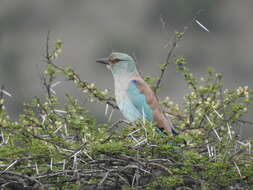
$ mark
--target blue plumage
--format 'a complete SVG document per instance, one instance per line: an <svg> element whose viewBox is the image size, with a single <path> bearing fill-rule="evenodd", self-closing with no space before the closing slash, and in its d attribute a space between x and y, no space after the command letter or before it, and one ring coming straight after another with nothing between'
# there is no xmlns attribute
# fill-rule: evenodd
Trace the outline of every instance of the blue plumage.
<svg viewBox="0 0 253 190"><path fill-rule="evenodd" d="M127 91L129 99L130 99L133 105L134 105L141 115L141 116L143 115L145 119L151 122L153 121L153 111L151 107L147 104L146 98L144 94L140 92L138 88L137 87L137 81L135 80L131 80L129 84L129 87Z"/></svg>

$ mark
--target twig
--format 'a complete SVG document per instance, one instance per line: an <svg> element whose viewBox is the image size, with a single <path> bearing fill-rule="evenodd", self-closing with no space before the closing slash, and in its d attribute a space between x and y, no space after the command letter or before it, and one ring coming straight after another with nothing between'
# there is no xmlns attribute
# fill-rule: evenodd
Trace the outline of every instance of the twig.
<svg viewBox="0 0 253 190"><path fill-rule="evenodd" d="M154 93L156 93L159 87L165 72L169 63L169 61L175 48L176 48L177 44L179 41L177 37L175 36L172 43L172 46L168 52L165 64L164 63L164 67L165 68L161 69L161 72L155 87L154 89Z"/></svg>
<svg viewBox="0 0 253 190"><path fill-rule="evenodd" d="M189 28L189 25L193 23L196 19L198 15L202 12L202 10L198 10L200 11L197 11L193 18L191 19L190 23L186 25L180 35L176 34L178 33L175 34L173 39L171 48L168 51L168 52L165 63L163 66L163 69L162 67L161 72L155 87L154 90L155 95L156 93L159 88L164 75L170 62L171 56L172 56L174 51L177 46L177 45L185 34ZM164 20L162 16L160 16L160 20L163 27L166 31L167 32L166 26L166 22Z"/></svg>
<svg viewBox="0 0 253 190"><path fill-rule="evenodd" d="M71 69L67 71L63 68L57 65L52 61L50 53L49 45L50 35L50 31L48 31L46 41L46 53L44 62L46 62L46 64L50 64L52 66L56 69L62 72L67 78L75 83L81 84L80 85L82 89L83 87L83 91L86 90L97 99L101 102L103 102L107 104L113 108L114 109L119 109L114 98L112 97L103 96L99 96L95 91L94 89L89 88L90 84L89 82L83 81L75 71ZM51 92L53 91L55 91L51 89L60 83L58 82L52 84L54 77L54 75L49 75L49 77L47 80L43 75L42 78L43 84L46 88L49 99L51 99ZM68 72L72 72L70 76Z"/></svg>
<svg viewBox="0 0 253 190"><path fill-rule="evenodd" d="M49 77L46 77L43 73L42 76L42 80L44 87L45 85L46 90L49 100L50 104L52 102L51 97L52 97L52 93L55 94L57 93L52 89L52 83L55 77L54 78L54 74L51 74L50 72ZM46 61L45 61L47 65L53 65L53 63L51 59L50 52L49 44L50 38L50 31L48 31L46 38L46 56L45 54Z"/></svg>
<svg viewBox="0 0 253 190"><path fill-rule="evenodd" d="M36 177L31 177L22 173L15 172L9 171L5 171L5 174L8 174L20 177L22 179L23 178L36 183L40 185L42 188L43 186L43 184L35 178L38 178Z"/></svg>
<svg viewBox="0 0 253 190"><path fill-rule="evenodd" d="M107 131L109 132L113 130L114 128L119 127L119 123L120 124L130 125L131 123L129 121L125 120L121 120L117 121L111 125L110 129L109 127Z"/></svg>
<svg viewBox="0 0 253 190"><path fill-rule="evenodd" d="M152 165L160 168L167 172L171 175L173 175L173 172L166 167L161 164L156 163L152 162L148 164L151 165Z"/></svg>
<svg viewBox="0 0 253 190"><path fill-rule="evenodd" d="M120 175L118 174L116 174L118 177L128 185L130 185L127 179L126 179Z"/></svg>
<svg viewBox="0 0 253 190"><path fill-rule="evenodd" d="M50 61L49 51L49 47L50 35L50 30L48 30L46 40L46 59Z"/></svg>
<svg viewBox="0 0 253 190"><path fill-rule="evenodd" d="M4 89L4 85L1 85L0 94L0 100L3 99L4 95L3 91Z"/></svg>

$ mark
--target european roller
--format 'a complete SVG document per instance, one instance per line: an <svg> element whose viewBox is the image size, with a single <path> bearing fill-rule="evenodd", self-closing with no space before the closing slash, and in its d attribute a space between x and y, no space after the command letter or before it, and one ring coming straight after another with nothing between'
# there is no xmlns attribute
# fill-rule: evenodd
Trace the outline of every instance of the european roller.
<svg viewBox="0 0 253 190"><path fill-rule="evenodd" d="M162 131L168 134L176 134L171 123L164 115L156 97L154 93L148 85L143 79L140 75L136 67L136 63L132 57L126 54L117 52L113 52L108 58L102 58L95 61L106 65L109 70L111 70L114 80L115 94L116 102L119 108L123 115L128 121L133 122L144 119L156 124Z"/></svg>

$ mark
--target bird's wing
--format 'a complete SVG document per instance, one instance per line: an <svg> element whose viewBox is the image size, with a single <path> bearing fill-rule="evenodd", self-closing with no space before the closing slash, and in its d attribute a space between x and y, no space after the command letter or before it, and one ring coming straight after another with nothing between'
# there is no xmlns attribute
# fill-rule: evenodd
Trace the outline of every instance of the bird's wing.
<svg viewBox="0 0 253 190"><path fill-rule="evenodd" d="M130 81L127 92L130 100L134 106L144 118L150 121L153 121L153 110L149 104L148 104L147 100L146 95L142 92L141 91L139 87L140 87L140 81L135 79L134 79Z"/></svg>
<svg viewBox="0 0 253 190"><path fill-rule="evenodd" d="M165 117L162 112L159 104L156 98L154 93L147 84L141 77L133 77L129 84L128 89L128 96L131 101L138 111L142 114L144 118L150 121L155 121L159 128L162 128L168 133L174 132L171 124L170 123Z"/></svg>

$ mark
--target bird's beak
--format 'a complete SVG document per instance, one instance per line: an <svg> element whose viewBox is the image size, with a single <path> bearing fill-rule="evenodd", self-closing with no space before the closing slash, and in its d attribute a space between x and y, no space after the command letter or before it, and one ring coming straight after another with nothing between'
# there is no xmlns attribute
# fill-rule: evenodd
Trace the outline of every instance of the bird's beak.
<svg viewBox="0 0 253 190"><path fill-rule="evenodd" d="M109 61L108 58L99 58L101 59L97 59L96 62L99 63L107 65L109 65Z"/></svg>

